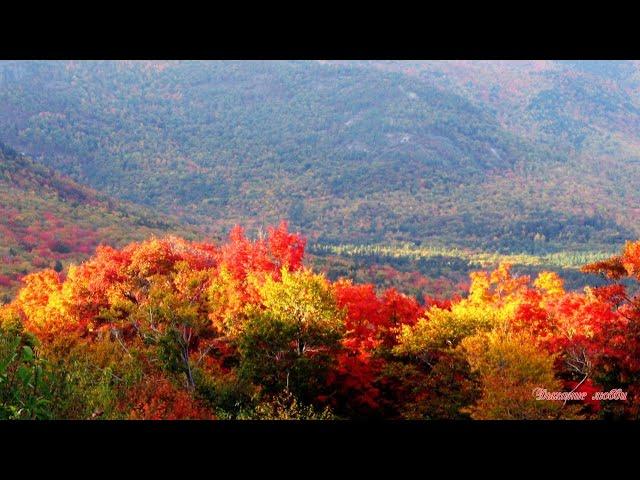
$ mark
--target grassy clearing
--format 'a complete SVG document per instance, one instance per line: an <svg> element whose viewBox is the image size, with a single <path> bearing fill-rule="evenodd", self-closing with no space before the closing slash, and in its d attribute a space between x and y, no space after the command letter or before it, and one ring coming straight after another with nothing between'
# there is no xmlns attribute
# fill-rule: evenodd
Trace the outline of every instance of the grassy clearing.
<svg viewBox="0 0 640 480"><path fill-rule="evenodd" d="M525 254L502 254L495 252L487 252L427 246L401 245L397 246L379 245L355 245L351 244L335 245L316 244L309 247L311 252L321 255L325 254L353 257L376 257L382 259L399 259L422 260L446 257L466 261L469 265L484 268L504 262L514 265L549 268L573 269L578 270L582 265L610 257L616 251L566 251L539 255Z"/></svg>

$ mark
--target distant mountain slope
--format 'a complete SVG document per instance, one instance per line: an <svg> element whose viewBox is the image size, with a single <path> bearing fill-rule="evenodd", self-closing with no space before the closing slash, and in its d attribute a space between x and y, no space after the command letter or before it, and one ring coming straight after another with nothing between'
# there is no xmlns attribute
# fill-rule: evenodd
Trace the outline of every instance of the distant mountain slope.
<svg viewBox="0 0 640 480"><path fill-rule="evenodd" d="M640 62L632 61L420 61L413 62L400 61L396 62L359 62L360 67L400 73L417 81L424 81L444 91L460 95L478 107L492 112L502 127L513 133L549 147L566 157L574 159L584 155L638 155L638 140L640 136Z"/></svg>
<svg viewBox="0 0 640 480"><path fill-rule="evenodd" d="M523 164L551 160L551 155L502 130L491 115L462 98L401 75L348 66L323 65L316 62L41 62L0 63L0 130L16 145L72 177L121 198L142 203L206 223L210 217L222 214L221 228L236 222L262 224L287 216L294 225L332 240L392 239L417 239L430 233L414 223L413 216L427 206L429 210L459 186L483 182L486 176Z"/></svg>
<svg viewBox="0 0 640 480"><path fill-rule="evenodd" d="M502 170L471 187L473 201L458 201L453 204L465 211L470 232L479 232L478 227L500 247L535 250L530 243L537 232L564 245L583 244L598 248L640 235L640 138L640 61L367 61L355 63L362 68L398 73L417 82L424 82L444 92L459 95L494 118L503 129L559 156L562 162L538 162L519 168ZM523 233L512 238L507 232L521 229Z"/></svg>
<svg viewBox="0 0 640 480"><path fill-rule="evenodd" d="M549 62L0 62L0 134L35 158L76 179L117 198L139 203L222 232L235 223L257 227L288 217L295 228L322 242L374 243L402 241L516 251L552 251L578 245L594 249L640 235L639 176L636 149L638 115L633 82L608 77L625 75Z"/></svg>
<svg viewBox="0 0 640 480"><path fill-rule="evenodd" d="M0 142L0 301L5 301L16 288L20 277L37 269L48 268L62 268L70 261L78 261L91 255L99 243L122 245L127 242L172 230L180 231L175 222L166 221L144 209L115 202L52 171L44 166L34 163Z"/></svg>

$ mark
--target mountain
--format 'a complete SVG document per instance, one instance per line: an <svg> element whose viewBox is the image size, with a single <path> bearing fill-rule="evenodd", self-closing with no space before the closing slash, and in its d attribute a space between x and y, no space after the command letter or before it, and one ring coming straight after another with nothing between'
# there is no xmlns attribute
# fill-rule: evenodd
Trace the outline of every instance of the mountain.
<svg viewBox="0 0 640 480"><path fill-rule="evenodd" d="M255 229L285 217L317 243L412 243L515 252L610 249L640 234L640 166L637 148L640 130L638 99L640 71L637 63L487 62L64 62L0 62L0 135L35 159L112 197L141 204L220 234L237 222Z"/></svg>
<svg viewBox="0 0 640 480"><path fill-rule="evenodd" d="M102 243L119 246L134 240L170 231L185 231L191 236L189 229L182 229L172 220L163 218L140 207L112 200L59 174L19 154L0 142L0 259L0 302L7 301L18 286L20 277L37 269L50 268L61 270L71 261L77 262L93 254L96 246Z"/></svg>
<svg viewBox="0 0 640 480"><path fill-rule="evenodd" d="M624 144L635 142L640 132L640 63L628 61L504 61L481 62L476 61L423 61L419 62L363 62L360 66L385 71L393 71L430 84L445 91L457 93L475 104L483 106L493 112L503 128L540 143L545 143L566 156L576 156L583 152L613 153Z"/></svg>
<svg viewBox="0 0 640 480"><path fill-rule="evenodd" d="M490 113L497 121L501 128L540 147L553 151L562 161L556 164L545 163L534 169L500 172L482 186L486 196L499 196L501 200L528 213L523 219L526 225L535 226L535 217L549 224L559 221L573 230L578 229L584 233L575 236L578 244L619 243L622 238L638 235L640 212L636 207L639 201L640 169L640 61L403 61L399 62L358 62L362 68L399 73L444 91L462 96L476 107ZM567 232L549 233L561 243L567 243ZM602 235L584 231L595 225L600 232L606 223L608 234ZM499 215L507 210L499 207L492 210Z"/></svg>

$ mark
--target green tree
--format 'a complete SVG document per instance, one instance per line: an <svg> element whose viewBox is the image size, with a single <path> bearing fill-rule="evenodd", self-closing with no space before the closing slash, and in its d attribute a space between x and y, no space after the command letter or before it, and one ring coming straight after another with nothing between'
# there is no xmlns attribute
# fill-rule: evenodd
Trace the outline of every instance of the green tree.
<svg viewBox="0 0 640 480"><path fill-rule="evenodd" d="M246 324L237 342L241 357L241 371L244 376L261 385L268 393L276 393L287 390L306 403L314 400L324 386L326 373L335 360L335 353L339 350L343 329L343 312L339 309L326 279L307 270L292 272L282 269L280 281L270 278L261 283L254 279L263 303L258 308L252 307Z"/></svg>
<svg viewBox="0 0 640 480"><path fill-rule="evenodd" d="M34 337L22 331L22 325L17 322L4 322L0 328L0 419L44 419L51 418L51 387L48 374L46 361L38 357L35 349L36 341Z"/></svg>

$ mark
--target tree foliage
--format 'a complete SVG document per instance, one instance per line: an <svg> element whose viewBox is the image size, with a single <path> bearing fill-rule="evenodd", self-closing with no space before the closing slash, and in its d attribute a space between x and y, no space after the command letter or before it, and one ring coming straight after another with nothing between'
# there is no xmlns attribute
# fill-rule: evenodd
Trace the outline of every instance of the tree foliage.
<svg viewBox="0 0 640 480"><path fill-rule="evenodd" d="M117 418L178 419L211 418L320 419L331 418L460 419L638 418L640 367L640 302L628 282L640 280L639 244L630 242L620 255L584 267L586 271L605 274L612 284L568 292L556 272L541 272L535 279L515 274L507 263L491 271L473 272L466 295L420 303L392 288L380 292L371 284L359 284L344 278L334 281L302 265L305 238L289 232L286 222L252 240L239 228L233 229L227 243L219 245L189 241L176 237L154 238L118 249L102 246L84 263L70 266L66 276L49 269L26 276L14 301L0 308L0 414L5 418ZM536 389L590 394L581 401L540 400L535 394ZM620 388L629 395L625 401L591 399L591 393Z"/></svg>

